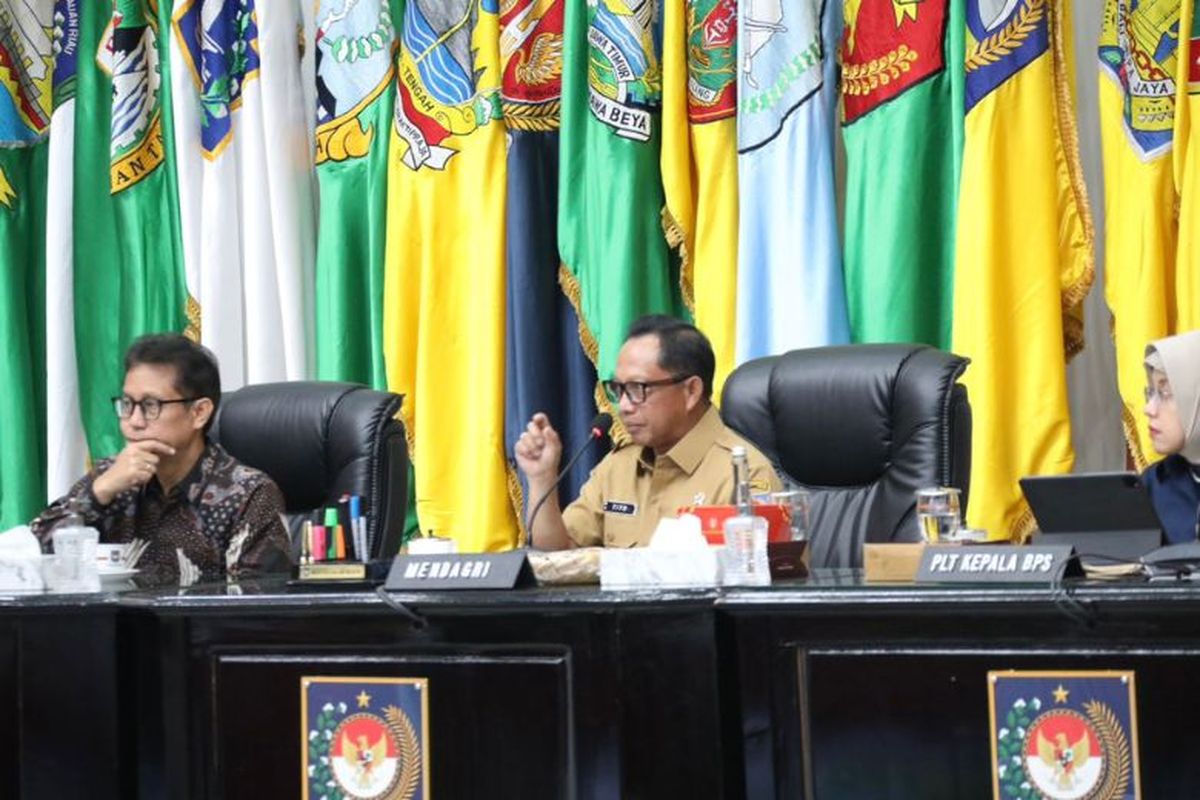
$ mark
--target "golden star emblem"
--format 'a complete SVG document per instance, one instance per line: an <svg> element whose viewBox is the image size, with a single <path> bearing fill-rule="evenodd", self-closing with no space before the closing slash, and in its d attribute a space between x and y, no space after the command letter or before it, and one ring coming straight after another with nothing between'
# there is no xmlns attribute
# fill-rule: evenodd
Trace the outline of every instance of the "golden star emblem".
<svg viewBox="0 0 1200 800"><path fill-rule="evenodd" d="M895 14L896 24L898 29L905 18L910 18L914 23L918 20L919 0L892 0L893 9Z"/></svg>
<svg viewBox="0 0 1200 800"><path fill-rule="evenodd" d="M1066 689L1060 684L1053 692L1056 703L1066 703L1069 695L1069 690Z"/></svg>
<svg viewBox="0 0 1200 800"><path fill-rule="evenodd" d="M363 689L357 697L356 697L359 708L368 708L371 698Z"/></svg>

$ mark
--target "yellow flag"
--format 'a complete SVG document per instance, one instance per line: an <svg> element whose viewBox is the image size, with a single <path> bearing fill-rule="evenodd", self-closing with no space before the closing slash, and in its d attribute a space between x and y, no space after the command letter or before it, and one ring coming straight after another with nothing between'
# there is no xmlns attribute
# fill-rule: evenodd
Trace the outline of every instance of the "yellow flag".
<svg viewBox="0 0 1200 800"><path fill-rule="evenodd" d="M1179 30L1180 55L1177 61L1177 104L1175 124L1175 170L1176 186L1179 192L1179 242L1177 263L1172 282L1176 301L1173 333L1200 329L1200 0L1184 0Z"/></svg>
<svg viewBox="0 0 1200 800"><path fill-rule="evenodd" d="M1172 171L1172 145L1176 98L1175 84L1180 0L1148 0L1134 6L1129 0L1107 0L1099 45L1101 126L1105 191L1105 295L1112 314L1118 383L1123 405L1122 416L1129 449L1139 470L1156 458L1141 413L1145 375L1142 364L1145 344L1174 331L1175 288L1171 279L1176 259L1178 201Z"/></svg>
<svg viewBox="0 0 1200 800"><path fill-rule="evenodd" d="M972 480L969 511L971 523L998 539L1022 535L1032 528L1032 518L1017 486L1020 476L1069 472L1073 462L1066 384L1066 359L1082 347L1081 303L1093 276L1093 234L1078 159L1058 0L1021 0L1001 6L982 0L967 0L965 134L957 230L953 333L953 349L973 361L965 377L973 412Z"/></svg>
<svg viewBox="0 0 1200 800"><path fill-rule="evenodd" d="M736 123L736 0L665 0L663 24L663 135L661 168L666 204L662 217L668 243L680 252L682 294L697 323L711 341L716 355L715 397L735 364L738 204Z"/></svg>
<svg viewBox="0 0 1200 800"><path fill-rule="evenodd" d="M461 551L499 550L515 544L517 526L508 497L504 452L505 146L500 110L499 31L495 4L486 0L409 0L406 7L397 72L396 109L390 143L384 315L384 348L389 388L405 395L402 413L409 435L415 473L417 513L422 530L455 538Z"/></svg>

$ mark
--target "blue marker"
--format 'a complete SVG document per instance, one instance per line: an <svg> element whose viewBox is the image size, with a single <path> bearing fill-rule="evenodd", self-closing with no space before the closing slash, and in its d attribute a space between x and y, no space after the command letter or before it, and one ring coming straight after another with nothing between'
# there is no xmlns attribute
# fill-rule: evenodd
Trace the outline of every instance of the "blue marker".
<svg viewBox="0 0 1200 800"><path fill-rule="evenodd" d="M351 527L356 555L359 561L366 563L369 559L367 551L365 524L361 511L361 497L357 495L351 495L349 501L349 511L351 519Z"/></svg>

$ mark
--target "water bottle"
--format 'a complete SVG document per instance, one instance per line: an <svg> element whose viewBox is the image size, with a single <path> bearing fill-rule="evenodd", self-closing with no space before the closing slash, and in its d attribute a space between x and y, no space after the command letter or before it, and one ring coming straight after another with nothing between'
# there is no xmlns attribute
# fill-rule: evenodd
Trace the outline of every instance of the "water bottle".
<svg viewBox="0 0 1200 800"><path fill-rule="evenodd" d="M767 520L753 513L747 455L744 447L733 447L732 452L732 461L734 473L736 513L725 521L724 527L725 543L725 583L731 585L770 585L770 578L767 551Z"/></svg>
<svg viewBox="0 0 1200 800"><path fill-rule="evenodd" d="M47 584L52 590L66 592L86 592L99 591L100 585L96 557L99 534L97 530L86 526L82 517L73 507L51 534L54 554L48 565L44 576Z"/></svg>

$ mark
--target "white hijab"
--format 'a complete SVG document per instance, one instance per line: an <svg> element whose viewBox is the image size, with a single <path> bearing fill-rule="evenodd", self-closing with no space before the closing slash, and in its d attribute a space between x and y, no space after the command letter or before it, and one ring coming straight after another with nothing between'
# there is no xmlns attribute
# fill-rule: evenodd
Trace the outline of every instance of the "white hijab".
<svg viewBox="0 0 1200 800"><path fill-rule="evenodd" d="M1147 346L1145 364L1149 376L1151 369L1159 369L1166 375L1175 399L1175 404L1184 433L1185 439L1181 455L1193 464L1200 463L1200 386L1200 329L1157 340Z"/></svg>

